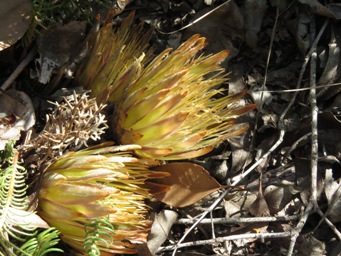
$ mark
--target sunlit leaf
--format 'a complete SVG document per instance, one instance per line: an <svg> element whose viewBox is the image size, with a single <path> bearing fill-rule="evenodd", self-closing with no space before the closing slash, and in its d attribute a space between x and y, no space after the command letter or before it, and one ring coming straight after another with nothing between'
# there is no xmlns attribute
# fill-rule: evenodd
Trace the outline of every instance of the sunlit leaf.
<svg viewBox="0 0 341 256"><path fill-rule="evenodd" d="M170 176L157 180L159 184L167 185L171 188L169 190L163 193L158 193L153 196L162 202L171 206L178 207L184 207L193 204L199 200L212 193L218 190L223 187L212 177L211 177L207 170L200 166L199 165L187 162L177 162L175 163L170 163L163 165L155 167L155 171L169 172Z"/></svg>

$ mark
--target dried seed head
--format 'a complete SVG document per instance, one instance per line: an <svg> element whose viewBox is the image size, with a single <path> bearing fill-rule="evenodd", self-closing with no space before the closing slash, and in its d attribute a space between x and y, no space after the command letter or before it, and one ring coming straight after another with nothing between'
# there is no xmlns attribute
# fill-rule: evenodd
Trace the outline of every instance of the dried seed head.
<svg viewBox="0 0 341 256"><path fill-rule="evenodd" d="M107 127L105 116L101 112L105 105L97 103L95 99L90 99L88 93L78 94L75 91L72 95L65 97L61 103L54 103L55 107L54 111L51 114L47 115L47 121L43 130L25 146L21 150L22 157L25 158L25 162L27 166L33 166L37 169L43 170L49 165L51 160L58 156L62 155L67 150L75 150L83 145L87 145L88 140L99 140Z"/></svg>
<svg viewBox="0 0 341 256"><path fill-rule="evenodd" d="M78 148L83 145L87 145L88 140L98 141L107 127L105 117L101 112L105 106L102 104L98 105L95 99L89 98L88 92L81 95L75 93L69 97L65 97L63 103L53 103L57 106L51 114L47 115L47 122L45 127L40 136L46 139L46 143L42 147L48 149L49 148L58 149L60 156L66 148Z"/></svg>

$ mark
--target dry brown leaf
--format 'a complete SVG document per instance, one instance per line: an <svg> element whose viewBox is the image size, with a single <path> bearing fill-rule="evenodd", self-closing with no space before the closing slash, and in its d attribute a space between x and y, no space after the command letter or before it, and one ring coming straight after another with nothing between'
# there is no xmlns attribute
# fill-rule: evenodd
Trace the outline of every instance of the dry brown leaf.
<svg viewBox="0 0 341 256"><path fill-rule="evenodd" d="M226 218L237 217L240 215L241 211L241 206L235 202L234 202L230 200L224 200L223 207L224 205L225 212L225 216Z"/></svg>
<svg viewBox="0 0 341 256"><path fill-rule="evenodd" d="M263 194L258 193L257 197L253 204L250 206L249 210L252 215L257 217L261 217L270 216L270 212L266 201Z"/></svg>
<svg viewBox="0 0 341 256"><path fill-rule="evenodd" d="M78 55L83 48L82 41L84 34L86 26L86 22L72 21L65 25L56 24L49 26L47 30L39 37L37 42L38 46L38 50L40 57L37 62L40 64L40 70L38 70L39 82L44 84L48 83L51 77L54 70L62 65L71 61L78 56Z"/></svg>
<svg viewBox="0 0 341 256"><path fill-rule="evenodd" d="M296 193L299 193L299 191L295 189L293 185L287 185L283 184L279 186L275 185L269 185L264 191L264 196L268 205L271 214L275 214L282 210L293 198Z"/></svg>
<svg viewBox="0 0 341 256"><path fill-rule="evenodd" d="M249 206L249 212L254 216L259 217L263 217L270 216L270 213L269 208L263 194L261 177L260 176L259 190L257 194L257 196L253 203ZM267 232L268 226L268 222L263 222L265 223L253 223L241 224L237 227L232 227L231 230L232 234L236 234L257 233L263 233ZM253 242L257 239L253 238L248 238L250 239L245 239L238 241L244 244Z"/></svg>
<svg viewBox="0 0 341 256"><path fill-rule="evenodd" d="M311 44L309 34L309 24L311 24L311 11L310 13L308 8L302 8L302 10L298 13L296 18L289 18L285 20L288 30L295 38L297 46L302 56L304 56Z"/></svg>
<svg viewBox="0 0 341 256"><path fill-rule="evenodd" d="M30 0L13 0L11 1L0 1L0 20L1 24L0 29L0 51L5 49L12 45L20 39L24 34L28 28L30 24L32 17L32 6Z"/></svg>
<svg viewBox="0 0 341 256"><path fill-rule="evenodd" d="M178 213L174 211L166 209L161 212L157 214L155 218L149 235L147 244L150 251L153 255L155 254L158 249L165 241L168 237L170 230L177 219L178 217Z"/></svg>
<svg viewBox="0 0 341 256"><path fill-rule="evenodd" d="M157 183L170 186L170 188L167 192L163 193L159 193L154 195L155 198L168 205L176 207L184 207L195 203L206 196L216 191L222 187L203 167L196 164L191 163L187 162L178 162L174 163L170 163L163 165L155 167L155 171L167 172L171 174L170 176L157 180Z"/></svg>
<svg viewBox="0 0 341 256"><path fill-rule="evenodd" d="M325 252L326 246L324 242L317 239L312 235L310 234L303 237L299 238L298 255L305 256L317 256L326 255Z"/></svg>
<svg viewBox="0 0 341 256"><path fill-rule="evenodd" d="M225 216L226 218L235 217L245 216L246 213L254 201L256 200L257 196L255 191L235 191L230 193L225 197L224 202Z"/></svg>
<svg viewBox="0 0 341 256"><path fill-rule="evenodd" d="M228 141L231 148L232 154L231 162L230 175L235 173L238 172L251 163L253 159L251 158L253 157L249 150L250 146L251 138L250 140L251 134L251 130L248 130L240 136L236 137L229 138ZM247 118L249 117L244 117Z"/></svg>
<svg viewBox="0 0 341 256"><path fill-rule="evenodd" d="M252 215L257 217L270 216L270 213L268 205L266 200L265 200L262 188L262 181L261 183L260 181L258 194L256 199L250 206L249 210Z"/></svg>
<svg viewBox="0 0 341 256"><path fill-rule="evenodd" d="M341 74L340 68L336 68L340 65L340 48L341 41L339 37L340 30L337 25L332 24L331 29L334 33L331 33L331 37L330 41L328 45L329 47L328 58L325 67L321 76L318 82L319 85L323 85L330 84L336 82L339 78ZM335 95L331 95L330 97L334 96Z"/></svg>
<svg viewBox="0 0 341 256"><path fill-rule="evenodd" d="M311 195L311 188L310 161L309 159L300 158L296 158L294 161L295 166L296 180L297 183L296 188L300 190L300 197L303 203L304 204L308 206ZM323 182L323 178L321 174L322 172L318 171L317 182L317 196L318 200L320 198L324 188Z"/></svg>

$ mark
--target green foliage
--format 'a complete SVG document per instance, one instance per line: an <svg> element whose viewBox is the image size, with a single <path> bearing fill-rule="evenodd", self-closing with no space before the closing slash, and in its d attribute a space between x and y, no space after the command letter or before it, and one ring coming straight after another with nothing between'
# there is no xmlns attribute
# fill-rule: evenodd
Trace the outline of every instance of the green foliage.
<svg viewBox="0 0 341 256"><path fill-rule="evenodd" d="M48 228L50 229L45 230L37 235L37 236L30 239L24 244L22 245L20 249L30 255L41 256L51 252L58 252L63 253L63 250L56 248L51 247L54 246L58 244L59 240L59 231L58 231L53 228ZM20 254L20 256L23 256L27 254L25 254Z"/></svg>
<svg viewBox="0 0 341 256"><path fill-rule="evenodd" d="M34 229L28 225L21 225L22 223L17 223L20 218L25 216L19 216L24 212L27 207L26 196L26 191L27 187L25 181L26 172L24 168L18 164L18 153L13 147L13 143L8 143L2 155L3 161L0 176L0 234L2 239L10 237L20 241L24 241L23 236L34 236ZM4 250L10 249L6 245Z"/></svg>
<svg viewBox="0 0 341 256"><path fill-rule="evenodd" d="M34 11L37 18L41 21L43 25L47 25L51 23L66 23L72 20L84 20L90 22L92 22L100 8L104 8L106 9L112 7L112 1L108 0L61 0L57 1L35 0L31 0Z"/></svg>
<svg viewBox="0 0 341 256"><path fill-rule="evenodd" d="M18 153L13 146L14 142L10 142L6 145L5 150L0 152L0 209L0 249L2 254L7 255L29 255L40 256L51 250L50 248L56 244L58 233L54 230L47 230L38 235L36 228L31 222L32 218L29 218L35 213L27 211L28 206L28 202L26 194L27 187L25 177L26 179L26 169L18 164ZM20 244L24 243L24 244L20 249ZM36 238L37 242L33 243Z"/></svg>
<svg viewBox="0 0 341 256"><path fill-rule="evenodd" d="M98 245L102 245L100 246L105 247L109 247L108 241L110 243L114 242L111 234L115 233L114 232L114 228L107 217L103 217L92 220L89 224L85 224L86 236L84 243L84 249L86 253L90 256L97 256L101 254L100 249L99 251Z"/></svg>
<svg viewBox="0 0 341 256"><path fill-rule="evenodd" d="M112 5L112 1L108 0L61 0L57 1L35 0L31 0L34 14L34 18L31 24L22 40L23 45L27 46L31 43L37 33L39 33L39 26L43 26L45 27L50 25L59 23L64 24L75 20L86 21L92 24L97 14L100 9L109 9Z"/></svg>

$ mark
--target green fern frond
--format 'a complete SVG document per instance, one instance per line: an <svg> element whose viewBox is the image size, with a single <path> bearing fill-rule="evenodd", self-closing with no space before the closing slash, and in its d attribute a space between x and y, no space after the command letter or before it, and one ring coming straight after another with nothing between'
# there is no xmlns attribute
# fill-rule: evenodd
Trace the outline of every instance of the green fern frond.
<svg viewBox="0 0 341 256"><path fill-rule="evenodd" d="M114 234L114 228L107 217L103 217L101 218L95 219L90 222L90 223L85 225L86 235L86 237L84 243L84 249L86 253L90 256L97 256L101 254L100 250L99 250L98 246L101 245L101 247L107 247L108 249L109 245L108 242L113 243L112 234Z"/></svg>
<svg viewBox="0 0 341 256"><path fill-rule="evenodd" d="M26 182L26 178L27 174L25 168L18 163L18 151L13 146L15 142L10 142L5 145L5 150L0 151L0 255L16 255L29 256L35 255L37 256L45 254L40 253L47 251L56 244L56 238L58 234L51 231L43 232L37 236L37 228L32 224L32 220L31 216L35 213L27 211L28 206L28 202L26 194L27 187ZM36 243L37 254L32 254L35 244L34 246L33 240L41 238L46 240ZM30 251L25 251L26 249L30 249ZM20 247L24 242L24 246Z"/></svg>
<svg viewBox="0 0 341 256"><path fill-rule="evenodd" d="M26 210L28 203L26 199L26 194L27 186L25 182L26 174L26 170L18 164L18 152L13 148L13 144L8 144L5 150L7 155L6 163L3 164L8 166L1 170L0 179L0 231L2 235L6 234L18 240L22 241L26 240L20 237L23 236L33 236L35 228L31 227L28 223L17 223L17 218L22 220L24 216L20 216L19 212L29 214L23 210Z"/></svg>
<svg viewBox="0 0 341 256"><path fill-rule="evenodd" d="M61 233L54 228L50 228L46 230L45 230L37 235L36 237L29 239L26 243L22 245L20 249L30 255L35 256L42 256L48 253L53 252L58 252L63 253L63 250L62 250L58 248L53 248L53 246L57 245L59 242L59 233ZM25 254L20 254L20 256L23 256L27 254Z"/></svg>

